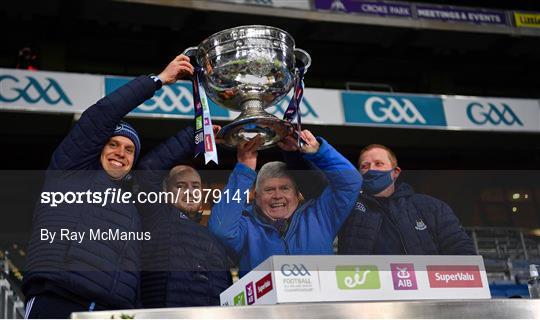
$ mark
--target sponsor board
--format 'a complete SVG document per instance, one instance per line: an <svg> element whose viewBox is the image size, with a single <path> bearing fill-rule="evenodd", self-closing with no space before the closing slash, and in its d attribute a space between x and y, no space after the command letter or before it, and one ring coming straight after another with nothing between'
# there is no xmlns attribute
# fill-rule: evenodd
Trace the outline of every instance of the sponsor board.
<svg viewBox="0 0 540 320"><path fill-rule="evenodd" d="M338 288L342 290L350 290L373 289L380 289L381 286L378 267L374 265L338 265L336 268L336 276Z"/></svg>
<svg viewBox="0 0 540 320"><path fill-rule="evenodd" d="M245 293L246 292L242 291L234 297L234 304L232 305L237 306L246 305Z"/></svg>
<svg viewBox="0 0 540 320"><path fill-rule="evenodd" d="M430 286L432 288L459 288L482 287L482 283L478 266L470 265L428 265L427 268Z"/></svg>
<svg viewBox="0 0 540 320"><path fill-rule="evenodd" d="M383 16L400 17L413 18L412 11L412 5L401 2L403 3L393 3L378 1L354 0L315 0L315 6L316 10L364 14L367 15Z"/></svg>
<svg viewBox="0 0 540 320"><path fill-rule="evenodd" d="M412 19L427 20L435 20L444 22L463 23L482 24L508 26L509 24L505 11L497 10L472 8L424 4L408 4L404 2L375 1L367 0L315 0L315 9L319 10L346 13L352 13L377 16L386 17L400 17Z"/></svg>
<svg viewBox="0 0 540 320"><path fill-rule="evenodd" d="M131 115L156 116L170 116L186 118L191 118L194 116L192 84L186 81L179 81L175 84L165 86L156 92L154 96L132 111ZM339 91L335 90L317 89L306 89L300 107L301 114L303 123L318 124L343 124L343 115L340 107ZM240 113L232 111L217 105L210 99L208 99L211 116L223 119L234 120ZM276 104L266 109L267 112L274 115L282 120L292 96L293 90L289 94ZM105 77L105 94L110 93L130 80L129 78L121 77Z"/></svg>
<svg viewBox="0 0 540 320"><path fill-rule="evenodd" d="M276 292L278 295L278 302L285 301L295 302L310 301L320 301L320 286L319 273L317 269L317 265L308 260L304 260L301 256L276 256L273 260L273 267L275 271L276 287Z"/></svg>
<svg viewBox="0 0 540 320"><path fill-rule="evenodd" d="M393 286L395 290L417 290L418 288L415 271L414 268L414 264L410 263L392 263L390 264L392 276Z"/></svg>
<svg viewBox="0 0 540 320"><path fill-rule="evenodd" d="M68 73L33 71L6 69L0 69L0 109L38 111L63 112L81 112L99 100L103 95L103 77L94 75L85 75Z"/></svg>
<svg viewBox="0 0 540 320"><path fill-rule="evenodd" d="M213 1L233 3L237 4L250 5L254 5L270 7L282 7L300 9L306 10L310 10L311 8L309 0L293 0L295 1L287 0L213 0Z"/></svg>
<svg viewBox="0 0 540 320"><path fill-rule="evenodd" d="M280 268L281 276L281 280L282 290L286 292L308 292L314 290L314 281L312 273L308 270L304 264L300 263L283 263Z"/></svg>
<svg viewBox="0 0 540 320"><path fill-rule="evenodd" d="M256 293L257 299L260 299L265 295L271 291L272 291L273 287L272 280L272 275L273 274L269 273L268 274L256 282Z"/></svg>
<svg viewBox="0 0 540 320"><path fill-rule="evenodd" d="M537 13L536 13L514 12L514 16L515 24L518 27L536 28L540 28L540 14L538 13Z"/></svg>
<svg viewBox="0 0 540 320"><path fill-rule="evenodd" d="M537 131L540 126L540 107L537 100L515 99L493 98L463 97L446 97L443 103L448 126L451 128L460 128L476 130L518 131Z"/></svg>
<svg viewBox="0 0 540 320"><path fill-rule="evenodd" d="M303 123L325 125L354 125L433 129L458 129L471 130L540 132L540 105L538 100L500 98L394 94L306 88L300 108ZM0 109L7 110L72 113L81 113L101 98L128 82L131 78L80 74L6 69L0 69ZM193 119L194 115L193 105L192 84L187 81L180 81L176 84L165 86L153 96L130 113L131 116L150 117L165 117ZM214 117L225 120L233 120L240 114L219 106L209 100L210 113ZM281 119L293 94L292 89L287 97L265 110ZM196 119L195 126L200 128L205 120ZM198 141L204 140L204 136L199 136Z"/></svg>
<svg viewBox="0 0 540 320"><path fill-rule="evenodd" d="M346 123L354 124L389 125L395 126L416 127L428 126L433 127L446 127L446 121L443 108L442 99L434 96L423 96L383 94L343 92L342 95L345 119Z"/></svg>
<svg viewBox="0 0 540 320"><path fill-rule="evenodd" d="M255 294L253 284L253 282L250 282L246 285L245 290L247 298L247 304L250 305L255 303Z"/></svg>
<svg viewBox="0 0 540 320"><path fill-rule="evenodd" d="M193 118L195 113L193 105L193 95L191 82L183 81L178 81L177 83L163 86L160 90L156 91L153 97L147 100L131 112L130 115L147 116L171 116L185 118ZM115 77L105 76L105 95L109 94L118 88L131 80L131 78L121 77ZM209 100L210 115L214 117L229 119L229 110L221 107Z"/></svg>
<svg viewBox="0 0 540 320"><path fill-rule="evenodd" d="M447 22L466 23L507 26L508 24L506 12L497 10L480 9L472 8L445 6L425 4L415 4L416 12L417 19L434 20Z"/></svg>
<svg viewBox="0 0 540 320"><path fill-rule="evenodd" d="M231 305L242 302L238 292L245 292L247 304L269 304L299 302L336 301L430 300L437 299L487 299L491 297L483 261L481 256L414 256L274 256L269 258L253 271L249 272L221 295L221 305ZM250 287L254 284L256 298L250 299Z"/></svg>

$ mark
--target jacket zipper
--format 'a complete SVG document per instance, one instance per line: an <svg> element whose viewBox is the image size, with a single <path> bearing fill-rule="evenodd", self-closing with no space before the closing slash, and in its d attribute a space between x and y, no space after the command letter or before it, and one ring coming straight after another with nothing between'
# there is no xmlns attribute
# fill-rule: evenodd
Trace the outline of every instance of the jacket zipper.
<svg viewBox="0 0 540 320"><path fill-rule="evenodd" d="M288 227L286 232L282 237L283 240L285 245L287 255L291 255L289 247L287 241L290 236L288 235L292 234L292 230L294 229L300 218L298 216L298 211L296 211L293 213L293 217L291 223ZM302 205L301 208L302 210L305 206L305 203L303 207ZM298 207L297 210L299 209Z"/></svg>
<svg viewBox="0 0 540 320"><path fill-rule="evenodd" d="M291 255L288 245L284 237L281 237L282 241L283 240L285 247L286 253L287 255Z"/></svg>
<svg viewBox="0 0 540 320"><path fill-rule="evenodd" d="M388 219L394 226L397 231L402 247L404 251L405 255L408 255L407 249L405 245L403 237L399 229L398 225L394 222L389 213L386 213L385 209L376 201L372 201L383 211L383 214L387 214ZM377 232L378 233L380 232L380 228L382 224L382 222L384 218L381 216L378 227ZM373 247L375 244L374 242Z"/></svg>
<svg viewBox="0 0 540 320"><path fill-rule="evenodd" d="M120 275L122 271L122 265L121 267L122 260L123 260L127 250L127 248L129 245L129 241L126 241L122 248L120 256L118 260L118 268L115 273L115 277L111 291L112 294L116 293L115 292L116 287L119 280ZM131 219L131 221L130 226L128 230L133 230L133 227L135 223L136 215ZM139 284L136 285L139 286Z"/></svg>
<svg viewBox="0 0 540 320"><path fill-rule="evenodd" d="M389 217L389 219L394 225L396 229L399 236L402 247L404 251L405 255L408 255L407 249L405 245L403 237L399 229L397 224L393 221L391 217Z"/></svg>

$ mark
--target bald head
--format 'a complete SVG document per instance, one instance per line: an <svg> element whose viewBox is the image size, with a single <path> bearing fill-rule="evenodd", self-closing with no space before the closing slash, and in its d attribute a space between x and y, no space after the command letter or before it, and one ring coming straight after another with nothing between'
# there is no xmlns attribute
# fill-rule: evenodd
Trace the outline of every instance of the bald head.
<svg viewBox="0 0 540 320"><path fill-rule="evenodd" d="M202 209L202 201L194 201L198 198L193 195L194 190L199 190L199 200L202 186L201 178L198 172L193 167L186 165L179 165L172 168L164 182L164 188L166 191L171 192L176 196L178 193L177 202L172 204L185 213L191 215L198 212Z"/></svg>
<svg viewBox="0 0 540 320"><path fill-rule="evenodd" d="M177 165L170 170L168 175L164 182L165 182L165 189L169 191L170 185L175 183L176 180L185 176L192 176L193 180L192 181L198 180L199 184L201 183L201 178L197 170L192 167L188 165Z"/></svg>

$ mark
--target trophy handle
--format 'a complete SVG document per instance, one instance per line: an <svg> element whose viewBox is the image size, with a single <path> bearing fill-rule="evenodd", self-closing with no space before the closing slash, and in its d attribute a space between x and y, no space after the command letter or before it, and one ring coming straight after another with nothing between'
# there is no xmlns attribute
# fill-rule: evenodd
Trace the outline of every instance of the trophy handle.
<svg viewBox="0 0 540 320"><path fill-rule="evenodd" d="M295 48L294 51L295 56L296 60L301 62L304 66L304 73L306 73L308 69L311 64L311 57L305 50L297 48Z"/></svg>
<svg viewBox="0 0 540 320"><path fill-rule="evenodd" d="M187 56L190 58L190 62L193 66L197 67L201 65L200 64L197 58L198 47L189 47L185 49L182 54Z"/></svg>
<svg viewBox="0 0 540 320"><path fill-rule="evenodd" d="M191 58L192 57L196 57L197 52L198 48L199 47L189 47L185 49L182 54L183 54Z"/></svg>

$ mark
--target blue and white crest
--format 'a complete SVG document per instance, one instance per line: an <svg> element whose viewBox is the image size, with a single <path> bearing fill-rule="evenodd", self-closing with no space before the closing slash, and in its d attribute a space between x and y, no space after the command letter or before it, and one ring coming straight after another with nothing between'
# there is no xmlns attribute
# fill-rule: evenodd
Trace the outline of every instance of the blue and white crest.
<svg viewBox="0 0 540 320"><path fill-rule="evenodd" d="M415 229L421 231L427 229L427 225L424 223L422 219L418 220L417 219Z"/></svg>
<svg viewBox="0 0 540 320"><path fill-rule="evenodd" d="M357 201L355 205L354 210L358 210L364 213L366 212L366 208L363 203L362 203L358 201Z"/></svg>

